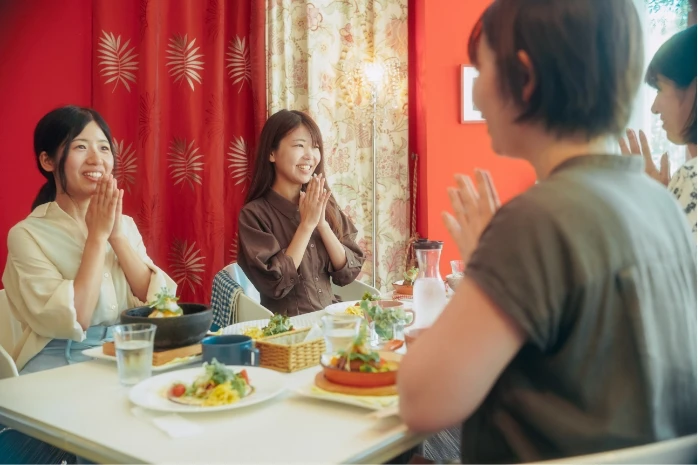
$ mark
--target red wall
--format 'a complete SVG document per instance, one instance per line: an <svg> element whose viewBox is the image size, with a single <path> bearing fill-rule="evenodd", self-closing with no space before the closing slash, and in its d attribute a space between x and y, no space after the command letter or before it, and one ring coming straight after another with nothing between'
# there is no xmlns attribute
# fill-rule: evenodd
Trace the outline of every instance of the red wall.
<svg viewBox="0 0 698 465"><path fill-rule="evenodd" d="M33 130L39 119L52 108L66 104L91 105L91 39L92 13L90 0L0 0L0 133L1 146L0 151L0 270L4 270L7 250L6 238L9 228L28 215L33 200L44 179L37 170L33 150Z"/></svg>
<svg viewBox="0 0 698 465"><path fill-rule="evenodd" d="M418 229L421 235L446 241L442 262L444 276L449 271L449 260L457 258L457 253L440 218L441 211L450 209L445 186L452 183L453 172L472 174L476 167L490 169L503 202L533 184L533 171L525 164L496 156L492 153L485 124L460 125L459 100L460 65L467 63L467 40L470 29L490 0L442 0L438 2L425 0L410 0L410 119L410 152L419 154ZM40 117L54 107L66 104L91 105L91 0L0 0L0 110L0 140L4 141L0 154L0 267L4 268L6 256L6 236L9 228L28 214L31 202L43 181L35 166L32 143L33 128Z"/></svg>
<svg viewBox="0 0 698 465"><path fill-rule="evenodd" d="M455 184L453 177L454 173L474 174L475 167L490 170L503 203L533 184L535 177L533 170L523 162L497 156L492 152L486 125L482 123L460 124L460 65L468 64L467 45L470 30L485 7L490 4L490 0L443 0L438 2L430 0L410 0L412 43L410 77L412 81L410 97L412 134L410 151L420 155L418 231L423 236L445 242L441 263L443 276L450 273L449 261L458 258L458 252L441 220L442 210L451 211L446 186Z"/></svg>

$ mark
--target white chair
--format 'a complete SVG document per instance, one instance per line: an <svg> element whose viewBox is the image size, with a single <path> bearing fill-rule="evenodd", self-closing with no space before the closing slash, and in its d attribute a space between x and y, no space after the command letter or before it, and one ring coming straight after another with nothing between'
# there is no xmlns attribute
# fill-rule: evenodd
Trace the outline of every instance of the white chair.
<svg viewBox="0 0 698 465"><path fill-rule="evenodd" d="M239 265L235 262L226 267L225 270L229 273L233 280L241 286L245 295L257 303L261 303L261 297L259 292L253 285Z"/></svg>
<svg viewBox="0 0 698 465"><path fill-rule="evenodd" d="M19 376L18 371L16 365L14 361L10 356L8 352L0 345L0 380L8 378L15 377Z"/></svg>
<svg viewBox="0 0 698 465"><path fill-rule="evenodd" d="M537 463L576 464L695 464L697 460L697 435L691 435L683 437L640 446L599 453L541 462Z"/></svg>
<svg viewBox="0 0 698 465"><path fill-rule="evenodd" d="M356 280L351 283L342 287L332 284L332 292L343 301L348 301L361 300L363 295L368 292L373 295L380 295L380 291L373 287L360 281Z"/></svg>
<svg viewBox="0 0 698 465"><path fill-rule="evenodd" d="M261 296L254 286L237 263L233 263L225 268L234 281L240 285L243 290L243 294L239 296L237 304L237 323L248 321L271 318L274 314L260 304Z"/></svg>
<svg viewBox="0 0 698 465"><path fill-rule="evenodd" d="M272 317L273 313L259 303L254 301L245 294L241 294L238 299L237 308L237 323L242 322L263 319L268 319Z"/></svg>
<svg viewBox="0 0 698 465"><path fill-rule="evenodd" d="M4 289L0 291L0 346L5 349L8 353L12 352L22 336L22 330L21 323L11 314L8 298Z"/></svg>

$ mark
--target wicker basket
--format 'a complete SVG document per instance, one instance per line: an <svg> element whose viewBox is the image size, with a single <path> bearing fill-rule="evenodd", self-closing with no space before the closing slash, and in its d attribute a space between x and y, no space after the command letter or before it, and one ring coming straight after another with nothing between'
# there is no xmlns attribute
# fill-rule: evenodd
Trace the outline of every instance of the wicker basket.
<svg viewBox="0 0 698 465"><path fill-rule="evenodd" d="M311 328L305 328L284 333L256 340L255 344L260 353L260 366L288 373L298 371L319 364L322 355L325 351L325 343L324 338L315 339L311 341L303 342Z"/></svg>

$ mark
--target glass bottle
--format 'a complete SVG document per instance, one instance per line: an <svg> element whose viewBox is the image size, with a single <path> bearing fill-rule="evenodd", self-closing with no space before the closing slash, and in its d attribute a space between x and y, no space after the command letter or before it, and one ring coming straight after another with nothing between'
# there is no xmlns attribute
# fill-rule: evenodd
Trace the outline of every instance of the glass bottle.
<svg viewBox="0 0 698 465"><path fill-rule="evenodd" d="M416 321L414 326L418 328L430 327L441 313L447 302L445 285L440 273L440 258L443 245L443 241L415 241L414 248L416 257L418 262L419 272L414 284L413 293L414 309Z"/></svg>

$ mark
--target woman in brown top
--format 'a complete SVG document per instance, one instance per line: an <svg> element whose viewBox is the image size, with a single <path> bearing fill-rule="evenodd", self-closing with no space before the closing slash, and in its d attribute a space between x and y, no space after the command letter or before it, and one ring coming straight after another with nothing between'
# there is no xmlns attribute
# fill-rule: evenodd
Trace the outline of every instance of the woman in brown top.
<svg viewBox="0 0 698 465"><path fill-rule="evenodd" d="M360 272L365 257L355 241L357 230L339 207L328 187L324 175L324 155L321 133L316 123L307 115L298 111L281 110L268 119L262 130L251 188L239 218L239 244L238 263L261 294L261 303L272 312L292 316L323 309L336 301L332 291L330 277L336 285L343 286L354 281Z"/></svg>

